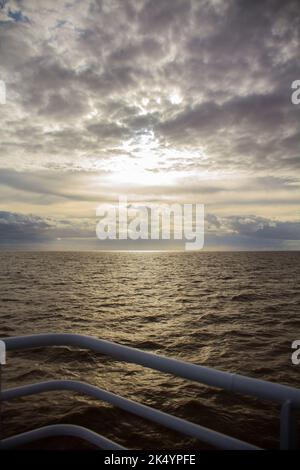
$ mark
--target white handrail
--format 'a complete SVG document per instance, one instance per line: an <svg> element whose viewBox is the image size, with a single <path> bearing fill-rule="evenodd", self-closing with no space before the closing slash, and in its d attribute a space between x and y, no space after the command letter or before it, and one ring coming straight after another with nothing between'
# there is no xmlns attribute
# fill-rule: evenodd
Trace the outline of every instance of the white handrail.
<svg viewBox="0 0 300 470"><path fill-rule="evenodd" d="M81 393L97 399L111 404L123 410L164 426L168 428L223 449L250 450L260 450L258 447L207 428L190 422L128 399L91 385L79 381L67 380L56 380L27 385L2 391L2 400L6 401L34 394L52 391L66 390Z"/></svg>
<svg viewBox="0 0 300 470"><path fill-rule="evenodd" d="M281 423L281 448L291 447L295 441L295 426L291 426L294 421L294 409L300 407L300 390L292 387L222 371L166 357L108 341L77 334L46 333L26 336L3 338L7 350L11 350L51 346L73 346L91 350L121 360L141 365L156 370L229 391L253 396L261 399L274 401L282 404ZM50 390L64 389L80 391L109 402L138 415L202 440L218 447L230 449L252 449L257 448L250 444L178 418L105 391L93 386L74 381L53 381L29 385L5 391L1 395L1 401L19 396Z"/></svg>
<svg viewBox="0 0 300 470"><path fill-rule="evenodd" d="M0 340L0 366L6 364L6 343L4 341Z"/></svg>
<svg viewBox="0 0 300 470"><path fill-rule="evenodd" d="M33 442L41 439L59 436L69 436L79 438L84 440L103 450L127 450L124 447L88 429L78 425L62 424L56 424L43 427L30 431L22 433L18 435L4 439L0 443L0 450L7 450Z"/></svg>
<svg viewBox="0 0 300 470"><path fill-rule="evenodd" d="M168 373L211 386L223 389L229 391L249 395L262 399L275 401L282 404L288 400L292 402L294 407L300 407L300 390L295 388L258 379L252 378L237 374L226 372L211 368L169 358L112 342L83 335L75 334L46 333L33 335L6 338L2 338L6 345L7 350L11 350L51 346L73 346L92 350L95 352L110 356L117 359L141 365L148 368Z"/></svg>

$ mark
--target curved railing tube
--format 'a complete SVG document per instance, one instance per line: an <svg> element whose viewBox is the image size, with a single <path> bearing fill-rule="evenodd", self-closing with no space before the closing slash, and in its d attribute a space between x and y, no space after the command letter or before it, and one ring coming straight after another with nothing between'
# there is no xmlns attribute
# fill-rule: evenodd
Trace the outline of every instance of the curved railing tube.
<svg viewBox="0 0 300 470"><path fill-rule="evenodd" d="M128 399L88 384L82 382L70 380L54 380L35 384L27 385L12 389L6 390L2 393L2 400L6 401L26 396L44 392L66 390L81 393L108 403L121 409L181 433L200 440L206 443L222 449L249 450L260 449L250 444L204 427L190 422Z"/></svg>
<svg viewBox="0 0 300 470"><path fill-rule="evenodd" d="M95 352L106 355L118 360L125 361L194 381L210 386L219 388L232 392L241 393L265 400L271 400L281 404L282 408L280 420L280 448L293 448L296 442L295 409L300 407L300 390L292 387L265 381L173 359L104 340L76 334L42 334L4 338L1 351L2 364L5 364L5 352L3 345L9 350L54 346L69 346L89 349ZM255 446L204 427L127 399L93 386L80 382L68 380L57 380L24 386L4 391L0 395L0 401L8 400L19 397L54 390L68 390L86 394L100 400L105 401L124 410L215 446L225 449L258 449ZM7 448L29 442L44 437L66 434L83 438L105 449L123 449L119 445L95 433L79 426L65 425L54 425L32 431L16 436L2 440L2 447Z"/></svg>
<svg viewBox="0 0 300 470"><path fill-rule="evenodd" d="M103 450L126 450L126 448L90 430L78 425L62 424L55 425L51 425L43 427L4 439L0 443L0 450L7 450L24 445L28 444L35 441L51 437L57 437L68 436L82 439Z"/></svg>

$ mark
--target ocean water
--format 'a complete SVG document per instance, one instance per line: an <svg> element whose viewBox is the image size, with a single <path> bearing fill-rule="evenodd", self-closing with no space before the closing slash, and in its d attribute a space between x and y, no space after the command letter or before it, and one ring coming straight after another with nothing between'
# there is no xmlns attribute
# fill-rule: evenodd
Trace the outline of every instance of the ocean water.
<svg viewBox="0 0 300 470"><path fill-rule="evenodd" d="M291 342L300 338L300 288L300 252L214 253L185 253L149 252L113 253L2 252L0 260L0 333L1 337L46 332L71 332L90 335L207 366L300 387L300 367L291 364ZM60 378L82 380L135 400L264 447L271 448L278 446L279 426L279 406L215 389L82 350L62 347L8 352L8 363L3 370L3 388L45 380ZM207 448L206 445L123 412L104 403L71 393L54 392L32 397L28 397L4 404L2 420L3 435L7 436L43 425L64 422L84 425L131 448L187 448ZM56 439L46 445L54 448L65 447L74 443Z"/></svg>

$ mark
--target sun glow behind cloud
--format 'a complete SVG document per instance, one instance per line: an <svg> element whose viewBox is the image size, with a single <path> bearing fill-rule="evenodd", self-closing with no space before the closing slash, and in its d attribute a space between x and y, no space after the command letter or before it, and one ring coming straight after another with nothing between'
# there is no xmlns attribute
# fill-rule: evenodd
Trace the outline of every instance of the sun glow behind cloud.
<svg viewBox="0 0 300 470"><path fill-rule="evenodd" d="M10 213L30 214L65 218L92 216L100 201L115 200L119 192L133 196L133 201L153 199L204 203L215 216L247 218L253 216L290 222L299 220L299 107L291 105L289 89L299 72L299 0L250 2L247 9L239 2L204 0L88 0L84 2L10 0L0 11L0 79L7 83L7 103L0 111L0 161L1 208ZM287 236L296 231L292 224ZM22 217L15 220L22 226Z"/></svg>
<svg viewBox="0 0 300 470"><path fill-rule="evenodd" d="M135 137L124 142L117 150L119 154L116 158L107 163L106 169L110 172L109 180L115 183L124 183L148 186L167 186L174 185L178 178L191 177L196 176L197 172L193 168L193 163L208 159L203 150L183 149L179 150L170 146L162 146L153 131L149 130L139 134ZM175 169L178 161L185 162L186 170L181 170ZM188 166L190 162L191 170Z"/></svg>

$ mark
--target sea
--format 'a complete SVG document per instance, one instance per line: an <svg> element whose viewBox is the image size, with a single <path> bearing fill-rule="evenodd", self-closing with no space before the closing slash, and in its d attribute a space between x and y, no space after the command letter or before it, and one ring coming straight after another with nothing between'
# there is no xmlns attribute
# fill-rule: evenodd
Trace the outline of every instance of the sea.
<svg viewBox="0 0 300 470"><path fill-rule="evenodd" d="M292 342L300 338L300 252L40 252L2 251L0 258L0 337L51 332L78 333L108 340L166 356L252 377L300 387L300 366L291 364ZM174 415L266 448L277 448L279 439L279 405L209 387L87 351L68 347L54 347L8 352L7 365L2 367L2 389L41 381L64 378L84 381ZM208 445L164 428L87 397L67 392L51 392L3 403L1 421L3 438L47 424L68 423L85 426L131 449L207 449ZM71 438L52 438L35 444L35 448L75 448ZM85 444L76 442L76 448L85 448Z"/></svg>

